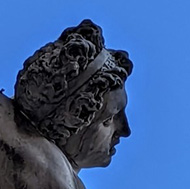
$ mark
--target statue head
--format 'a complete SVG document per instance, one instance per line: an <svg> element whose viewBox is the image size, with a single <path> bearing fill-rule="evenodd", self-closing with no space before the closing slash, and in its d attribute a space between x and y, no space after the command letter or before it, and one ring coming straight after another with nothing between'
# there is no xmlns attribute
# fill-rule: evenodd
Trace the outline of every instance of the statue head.
<svg viewBox="0 0 190 189"><path fill-rule="evenodd" d="M15 102L16 106L25 117L40 135L52 141L65 153L69 160L79 167L105 166L109 164L111 157L115 152L114 146L118 143L121 136L128 136L130 132L125 114L125 108L127 101L124 84L127 78L131 74L132 68L132 62L129 60L127 52L118 50L106 49L104 45L104 41L101 28L89 20L85 20L76 27L66 29L55 42L49 43L37 51L25 61L23 69L19 72L15 86Z"/></svg>

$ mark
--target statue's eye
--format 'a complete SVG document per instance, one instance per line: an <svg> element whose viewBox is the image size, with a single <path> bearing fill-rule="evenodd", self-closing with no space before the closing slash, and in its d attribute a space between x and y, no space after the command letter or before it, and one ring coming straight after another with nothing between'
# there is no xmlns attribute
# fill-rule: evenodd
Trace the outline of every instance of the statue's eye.
<svg viewBox="0 0 190 189"><path fill-rule="evenodd" d="M107 119L103 121L103 125L106 127L108 127L113 121L113 117L115 116L112 116Z"/></svg>

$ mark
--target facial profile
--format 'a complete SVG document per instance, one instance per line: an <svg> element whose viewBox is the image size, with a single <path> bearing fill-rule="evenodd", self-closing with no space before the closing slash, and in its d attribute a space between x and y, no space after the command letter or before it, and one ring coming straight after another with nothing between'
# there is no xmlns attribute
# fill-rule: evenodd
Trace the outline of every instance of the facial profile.
<svg viewBox="0 0 190 189"><path fill-rule="evenodd" d="M103 167L108 166L110 162L112 157L116 151L115 147L120 141L120 137L126 137L130 135L130 131L125 113L125 107L127 102L127 98L126 96L124 87L121 89L117 89L105 95L104 100L105 98L105 103L102 108L102 109L97 115L91 125L85 131L85 129L76 134L72 135L69 139L65 147L65 151L67 155L71 158L74 163L78 168L99 167Z"/></svg>

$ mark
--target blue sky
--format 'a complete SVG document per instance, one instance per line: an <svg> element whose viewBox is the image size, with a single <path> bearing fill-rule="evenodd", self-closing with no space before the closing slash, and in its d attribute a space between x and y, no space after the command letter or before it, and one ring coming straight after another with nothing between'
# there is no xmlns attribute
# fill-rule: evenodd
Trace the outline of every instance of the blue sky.
<svg viewBox="0 0 190 189"><path fill-rule="evenodd" d="M5 94L9 96L13 95L15 79L18 71L27 57L31 55L39 48L48 42L53 41L57 38L66 27L78 25L84 18L89 18L102 27L106 43L106 47L110 48L127 50L134 63L134 68L133 73L128 80L127 87L129 102L126 110L131 127L132 135L128 138L122 140L120 145L117 146L117 153L113 158L111 165L107 168L97 168L81 171L80 176L88 189L178 189L190 189L190 183L189 179L190 171L190 118L190 90L189 86L190 80L190 26L189 22L190 16L190 0L143 0L128 0L106 1L94 0L90 1L84 0L76 1L56 0L52 1L48 0L34 0L30 1L22 0L13 1L9 0L4 1L0 0L0 39L1 43L0 48L0 88L5 88Z"/></svg>

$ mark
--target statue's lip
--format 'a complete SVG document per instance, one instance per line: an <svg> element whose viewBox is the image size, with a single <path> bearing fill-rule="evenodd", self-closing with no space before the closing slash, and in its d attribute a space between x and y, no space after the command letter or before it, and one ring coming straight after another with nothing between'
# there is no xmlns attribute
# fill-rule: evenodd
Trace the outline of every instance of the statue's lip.
<svg viewBox="0 0 190 189"><path fill-rule="evenodd" d="M113 140L110 146L110 150L109 151L110 155L114 155L116 152L116 150L114 146L120 143L119 137L118 139Z"/></svg>
<svg viewBox="0 0 190 189"><path fill-rule="evenodd" d="M113 147L109 150L111 151L109 152L112 157L116 152L116 149L117 148Z"/></svg>
<svg viewBox="0 0 190 189"><path fill-rule="evenodd" d="M114 137L111 143L111 147L112 147L120 143L120 140L121 139L117 138Z"/></svg>
<svg viewBox="0 0 190 189"><path fill-rule="evenodd" d="M113 141L110 146L112 147L110 149L109 152L112 157L116 152L116 148L114 146L120 143L120 139L118 138L114 140Z"/></svg>

